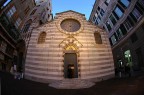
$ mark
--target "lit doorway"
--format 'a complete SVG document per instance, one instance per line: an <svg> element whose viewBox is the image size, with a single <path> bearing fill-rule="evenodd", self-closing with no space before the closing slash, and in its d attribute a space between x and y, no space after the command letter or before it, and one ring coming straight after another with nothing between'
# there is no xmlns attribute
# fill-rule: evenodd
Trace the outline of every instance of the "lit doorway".
<svg viewBox="0 0 144 95"><path fill-rule="evenodd" d="M132 66L132 60L130 50L126 50L124 53L125 57L126 65Z"/></svg>
<svg viewBox="0 0 144 95"><path fill-rule="evenodd" d="M65 53L64 58L64 74L65 78L78 78L78 72L77 59L77 54L75 53Z"/></svg>

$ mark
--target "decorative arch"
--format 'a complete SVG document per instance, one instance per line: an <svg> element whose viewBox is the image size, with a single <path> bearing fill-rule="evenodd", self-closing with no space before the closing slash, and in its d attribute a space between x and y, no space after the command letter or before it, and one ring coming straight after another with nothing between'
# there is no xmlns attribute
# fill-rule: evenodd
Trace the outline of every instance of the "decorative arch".
<svg viewBox="0 0 144 95"><path fill-rule="evenodd" d="M78 47L74 44L69 44L65 46L64 49L67 50L73 50L77 51L78 49Z"/></svg>
<svg viewBox="0 0 144 95"><path fill-rule="evenodd" d="M42 32L42 34L41 32L38 38L38 44L42 44L45 43L46 36L46 32Z"/></svg>
<svg viewBox="0 0 144 95"><path fill-rule="evenodd" d="M65 50L72 50L79 51L79 48L83 46L82 45L77 39L72 36L70 36L68 37L62 41L59 45Z"/></svg>

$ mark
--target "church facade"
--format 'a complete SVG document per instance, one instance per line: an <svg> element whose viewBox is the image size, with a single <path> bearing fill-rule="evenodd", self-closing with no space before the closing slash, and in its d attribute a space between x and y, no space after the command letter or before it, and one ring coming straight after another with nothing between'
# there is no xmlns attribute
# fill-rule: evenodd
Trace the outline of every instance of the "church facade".
<svg viewBox="0 0 144 95"><path fill-rule="evenodd" d="M94 80L92 81L97 81L110 78L114 76L114 66L112 53L111 49L106 32L102 29L97 26L94 25L88 21L86 19L84 15L70 10L71 11L66 11L61 13L57 13L55 17L52 21L42 25L32 30L30 41L28 45L26 58L25 63L25 69L24 74L26 79L29 79L34 81L43 82L47 83L54 80L63 80L68 78L89 79Z"/></svg>

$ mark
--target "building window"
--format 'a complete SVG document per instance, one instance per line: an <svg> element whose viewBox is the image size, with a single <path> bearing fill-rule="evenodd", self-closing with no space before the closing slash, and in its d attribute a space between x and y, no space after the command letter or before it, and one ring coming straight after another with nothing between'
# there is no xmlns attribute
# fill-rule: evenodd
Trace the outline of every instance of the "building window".
<svg viewBox="0 0 144 95"><path fill-rule="evenodd" d="M103 26L104 31L105 29L105 27Z"/></svg>
<svg viewBox="0 0 144 95"><path fill-rule="evenodd" d="M101 20L100 16L98 16L98 18L96 20L95 24L99 25L97 24L99 24Z"/></svg>
<svg viewBox="0 0 144 95"><path fill-rule="evenodd" d="M116 32L116 34L119 40L120 39L121 39L124 35L121 29L119 28Z"/></svg>
<svg viewBox="0 0 144 95"><path fill-rule="evenodd" d="M26 13L27 15L30 10L29 5L24 11L25 15Z"/></svg>
<svg viewBox="0 0 144 95"><path fill-rule="evenodd" d="M1 51L0 53L0 59L3 60L4 60L4 55Z"/></svg>
<svg viewBox="0 0 144 95"><path fill-rule="evenodd" d="M16 9L14 5L7 13L8 18L11 18L16 11Z"/></svg>
<svg viewBox="0 0 144 95"><path fill-rule="evenodd" d="M26 32L27 32L31 24L32 23L29 23L25 25L23 29L24 34Z"/></svg>
<svg viewBox="0 0 144 95"><path fill-rule="evenodd" d="M93 22L95 22L97 17L98 17L98 14L97 11L93 17Z"/></svg>
<svg viewBox="0 0 144 95"><path fill-rule="evenodd" d="M125 8L127 8L129 5L131 0L119 0L119 3Z"/></svg>
<svg viewBox="0 0 144 95"><path fill-rule="evenodd" d="M111 29L112 29L109 21L107 21L106 24L106 26L109 32Z"/></svg>
<svg viewBox="0 0 144 95"><path fill-rule="evenodd" d="M48 18L49 20L50 16L48 13Z"/></svg>
<svg viewBox="0 0 144 95"><path fill-rule="evenodd" d="M104 11L102 8L100 11L101 16L103 16L105 12Z"/></svg>
<svg viewBox="0 0 144 95"><path fill-rule="evenodd" d="M16 28L18 28L22 21L20 18L18 18L15 23Z"/></svg>
<svg viewBox="0 0 144 95"><path fill-rule="evenodd" d="M100 11L100 7L98 6L97 10Z"/></svg>
<svg viewBox="0 0 144 95"><path fill-rule="evenodd" d="M107 6L109 4L110 0L106 0L105 3Z"/></svg>
<svg viewBox="0 0 144 95"><path fill-rule="evenodd" d="M113 35L112 35L111 39L112 45L116 44L117 42L117 38L115 34Z"/></svg>
<svg viewBox="0 0 144 95"><path fill-rule="evenodd" d="M38 9L34 9L31 13L30 15L33 15L36 11Z"/></svg>
<svg viewBox="0 0 144 95"><path fill-rule="evenodd" d="M113 25L117 24L116 23L116 21L113 15L110 15L109 19L110 19Z"/></svg>
<svg viewBox="0 0 144 95"><path fill-rule="evenodd" d="M95 23L97 26L99 24L97 20L96 19Z"/></svg>
<svg viewBox="0 0 144 95"><path fill-rule="evenodd" d="M141 14L143 14L144 12L144 1L140 2L137 2L135 7L136 7Z"/></svg>
<svg viewBox="0 0 144 95"><path fill-rule="evenodd" d="M9 45L7 45L6 52L8 55L12 56L13 55L14 49Z"/></svg>
<svg viewBox="0 0 144 95"><path fill-rule="evenodd" d="M96 18L94 14L93 18L93 22L95 22Z"/></svg>
<svg viewBox="0 0 144 95"><path fill-rule="evenodd" d="M118 6L116 6L115 10L114 8L114 13L115 13L118 19L122 17L123 13L123 10Z"/></svg>
<svg viewBox="0 0 144 95"><path fill-rule="evenodd" d="M139 12L137 8L134 8L132 12L132 15L136 18L134 19L139 19L141 17L141 13Z"/></svg>
<svg viewBox="0 0 144 95"><path fill-rule="evenodd" d="M6 50L7 45L3 40L0 47L1 51L5 52Z"/></svg>
<svg viewBox="0 0 144 95"><path fill-rule="evenodd" d="M98 17L98 13L96 11L95 15L96 19Z"/></svg>
<svg viewBox="0 0 144 95"><path fill-rule="evenodd" d="M101 21L101 17L99 16L98 17Z"/></svg>
<svg viewBox="0 0 144 95"><path fill-rule="evenodd" d="M127 30L127 31L131 29L132 28L132 24L128 18L124 21L124 23L123 24Z"/></svg>
<svg viewBox="0 0 144 95"><path fill-rule="evenodd" d="M121 24L120 26L121 32L122 30L123 35L127 34L127 31L123 24Z"/></svg>
<svg viewBox="0 0 144 95"><path fill-rule="evenodd" d="M48 10L49 10L48 6L47 9Z"/></svg>
<svg viewBox="0 0 144 95"><path fill-rule="evenodd" d="M137 41L138 39L137 35L135 34L137 33L133 33L130 38L132 42L133 43Z"/></svg>
<svg viewBox="0 0 144 95"><path fill-rule="evenodd" d="M144 0L138 0L138 4L140 4L144 9Z"/></svg>
<svg viewBox="0 0 144 95"><path fill-rule="evenodd" d="M26 33L24 32L27 32L32 22L32 20L30 18L26 23L22 31L22 32Z"/></svg>
<svg viewBox="0 0 144 95"><path fill-rule="evenodd" d="M96 44L102 44L102 41L100 33L95 32L94 35Z"/></svg>
<svg viewBox="0 0 144 95"><path fill-rule="evenodd" d="M38 44L41 44L45 43L46 35L45 31L44 33L43 31L39 36L38 40Z"/></svg>

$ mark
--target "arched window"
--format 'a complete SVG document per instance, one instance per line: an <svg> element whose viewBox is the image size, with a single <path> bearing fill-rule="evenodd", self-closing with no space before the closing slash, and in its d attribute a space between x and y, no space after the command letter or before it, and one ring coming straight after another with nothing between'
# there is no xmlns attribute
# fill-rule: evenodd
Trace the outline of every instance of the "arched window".
<svg viewBox="0 0 144 95"><path fill-rule="evenodd" d="M45 43L46 35L45 31L44 33L43 31L39 36L38 40L38 44L41 44Z"/></svg>
<svg viewBox="0 0 144 95"><path fill-rule="evenodd" d="M95 32L94 35L96 44L102 44L102 41L100 33Z"/></svg>

